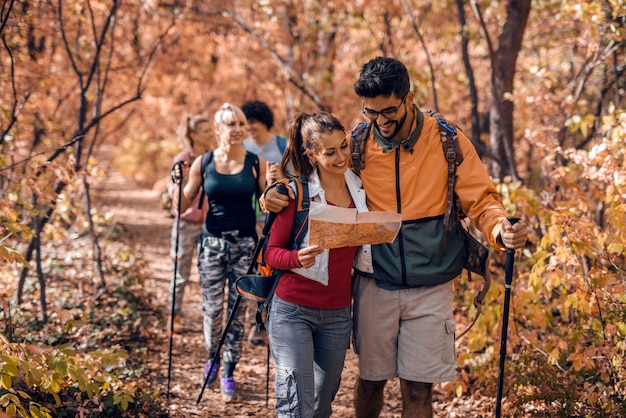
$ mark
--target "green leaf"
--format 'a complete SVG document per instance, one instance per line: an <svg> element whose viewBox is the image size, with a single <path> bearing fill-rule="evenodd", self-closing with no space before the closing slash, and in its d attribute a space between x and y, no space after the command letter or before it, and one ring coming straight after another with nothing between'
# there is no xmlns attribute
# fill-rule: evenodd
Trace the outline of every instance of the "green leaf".
<svg viewBox="0 0 626 418"><path fill-rule="evenodd" d="M21 403L18 397L12 393L8 393L0 397L0 405L5 406L9 405L10 404L16 404L21 405Z"/></svg>
<svg viewBox="0 0 626 418"><path fill-rule="evenodd" d="M11 389L12 385L12 378L9 376L5 374L2 374L0 377L0 384L2 387L3 388L7 390Z"/></svg>
<svg viewBox="0 0 626 418"><path fill-rule="evenodd" d="M41 414L38 406L34 404L31 404L29 407L29 411L33 417L40 418L45 418L45 416Z"/></svg>
<svg viewBox="0 0 626 418"><path fill-rule="evenodd" d="M1 360L8 364L15 366L19 365L19 361L16 357L8 355L3 355Z"/></svg>
<svg viewBox="0 0 626 418"><path fill-rule="evenodd" d="M27 393L23 391L19 390L15 391L24 399L31 399L31 396Z"/></svg>
<svg viewBox="0 0 626 418"><path fill-rule="evenodd" d="M3 373L4 373L10 376L18 376L19 372L18 367L12 364L5 364L2 369Z"/></svg>
<svg viewBox="0 0 626 418"><path fill-rule="evenodd" d="M17 410L16 405L12 404L10 404L6 409L7 414L8 414L13 417L14 416L16 416L17 412Z"/></svg>

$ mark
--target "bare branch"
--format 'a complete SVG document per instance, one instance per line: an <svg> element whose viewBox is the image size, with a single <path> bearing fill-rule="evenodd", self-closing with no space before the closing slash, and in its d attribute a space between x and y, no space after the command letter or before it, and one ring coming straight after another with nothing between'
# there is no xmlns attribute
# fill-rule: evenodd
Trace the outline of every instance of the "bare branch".
<svg viewBox="0 0 626 418"><path fill-rule="evenodd" d="M20 105L17 96L17 90L15 84L15 67L14 58L11 50L7 43L4 34L1 37L4 46L8 53L10 61L10 78L12 90L13 102L11 112L11 116L9 122L7 126L0 134L0 145L3 144L6 136L10 131L12 127L15 123L20 112L26 102L30 96L30 92L27 92L23 97L24 101Z"/></svg>
<svg viewBox="0 0 626 418"><path fill-rule="evenodd" d="M436 87L435 80L435 74L431 59L425 41L413 16L409 7L407 0L401 0L403 6L406 14L417 37L425 53L430 73L431 83L433 98L434 110L439 111L438 107L438 103Z"/></svg>
<svg viewBox="0 0 626 418"><path fill-rule="evenodd" d="M120 4L119 0L115 0L110 10L101 32L100 37L97 41L95 49L95 55L93 59L91 67L87 77L87 80L84 86L80 86L83 88L83 91L86 91L91 82L98 67L100 55L107 35L109 31L109 27L114 19ZM92 25L94 25L94 20L95 20L91 6L90 4L89 10L92 17ZM92 26L95 35L96 28Z"/></svg>
<svg viewBox="0 0 626 418"><path fill-rule="evenodd" d="M63 21L62 8L62 4L63 0L59 0L58 5L58 10L57 14L60 31L63 42L65 48L72 67L77 75L79 79L80 86L83 86L82 80L83 74L79 69L75 60L72 52L69 47L69 42L66 35L65 31L65 27Z"/></svg>
<svg viewBox="0 0 626 418"><path fill-rule="evenodd" d="M269 43L248 25L234 12L228 12L229 16L246 32L256 39L275 59L288 81L301 91L304 95L308 97L322 110L326 110L326 106L314 87L312 86L296 71L288 63Z"/></svg>
<svg viewBox="0 0 626 418"><path fill-rule="evenodd" d="M495 61L495 52L493 47L493 43L490 36L488 30L487 32L486 24L482 15L482 13L478 5L476 0L471 0L470 3L472 10L479 23L480 31L487 44L491 64Z"/></svg>
<svg viewBox="0 0 626 418"><path fill-rule="evenodd" d="M176 13L174 10L172 13L172 19L169 25L166 29L158 38L150 52L138 80L137 89L137 95L141 96L143 89L143 81L149 67L158 49L167 35L168 35L171 29L175 26L176 20Z"/></svg>
<svg viewBox="0 0 626 418"><path fill-rule="evenodd" d="M2 5L2 10L0 10L0 34L1 34L5 27L8 21L9 16L12 10L13 5L15 0L11 0L6 8L6 12L5 10L6 0L5 0Z"/></svg>

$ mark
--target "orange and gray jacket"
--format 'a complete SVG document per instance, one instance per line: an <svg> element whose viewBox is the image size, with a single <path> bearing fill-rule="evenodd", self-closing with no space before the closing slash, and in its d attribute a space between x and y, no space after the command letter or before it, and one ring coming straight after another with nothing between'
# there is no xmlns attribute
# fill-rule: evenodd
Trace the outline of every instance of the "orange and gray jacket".
<svg viewBox="0 0 626 418"><path fill-rule="evenodd" d="M443 221L447 200L448 164L443 151L437 119L424 115L415 107L417 117L410 138L400 143L386 140L379 135L376 128L370 130L365 149L365 164L359 173L367 196L368 207L372 211L395 211L402 214L402 227L394 243L372 245L372 251L374 273L360 272L365 276L374 278L381 287L393 289L441 284L453 279L462 272L465 256L463 240L458 230L445 231ZM506 215L492 181L470 141L462 132L458 131L458 142L464 158L462 163L458 166L455 190L462 208L490 245L502 249L496 239Z"/></svg>

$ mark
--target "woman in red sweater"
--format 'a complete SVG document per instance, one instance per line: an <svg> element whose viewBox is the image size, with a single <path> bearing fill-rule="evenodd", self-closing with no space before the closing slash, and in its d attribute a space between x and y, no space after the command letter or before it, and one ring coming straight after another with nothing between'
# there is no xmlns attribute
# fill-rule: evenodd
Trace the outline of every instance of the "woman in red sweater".
<svg viewBox="0 0 626 418"><path fill-rule="evenodd" d="M358 249L360 253L356 260L360 264L368 264L369 246L339 248L327 250L310 245L307 233L300 248L291 251L290 242L295 213L295 201L291 200L289 206L277 215L268 242L266 261L273 268L287 271L281 277L275 291L268 318L268 332L275 368L276 410L278 417L330 417L331 404L337 392L352 328L351 309L351 269ZM288 135L288 145L281 162L282 170L291 163L295 175L307 176L312 209L317 204L367 211L364 192L360 180L349 168L349 148L344 129L340 122L331 114L323 112L315 114L299 113L292 121Z"/></svg>

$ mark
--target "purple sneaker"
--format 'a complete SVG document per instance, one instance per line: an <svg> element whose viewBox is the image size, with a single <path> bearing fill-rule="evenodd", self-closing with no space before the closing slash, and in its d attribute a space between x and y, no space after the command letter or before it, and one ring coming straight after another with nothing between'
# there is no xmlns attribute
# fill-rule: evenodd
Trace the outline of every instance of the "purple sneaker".
<svg viewBox="0 0 626 418"><path fill-rule="evenodd" d="M207 387L210 388L212 387L217 378L220 365L220 363L219 358L217 362L211 371L207 384ZM205 379L211 368L211 364L212 364L211 360L207 360L205 366L204 372L203 375L203 379Z"/></svg>
<svg viewBox="0 0 626 418"><path fill-rule="evenodd" d="M234 379L231 377L223 377L220 381L221 392L224 401L228 402L233 401L237 399L236 386Z"/></svg>

